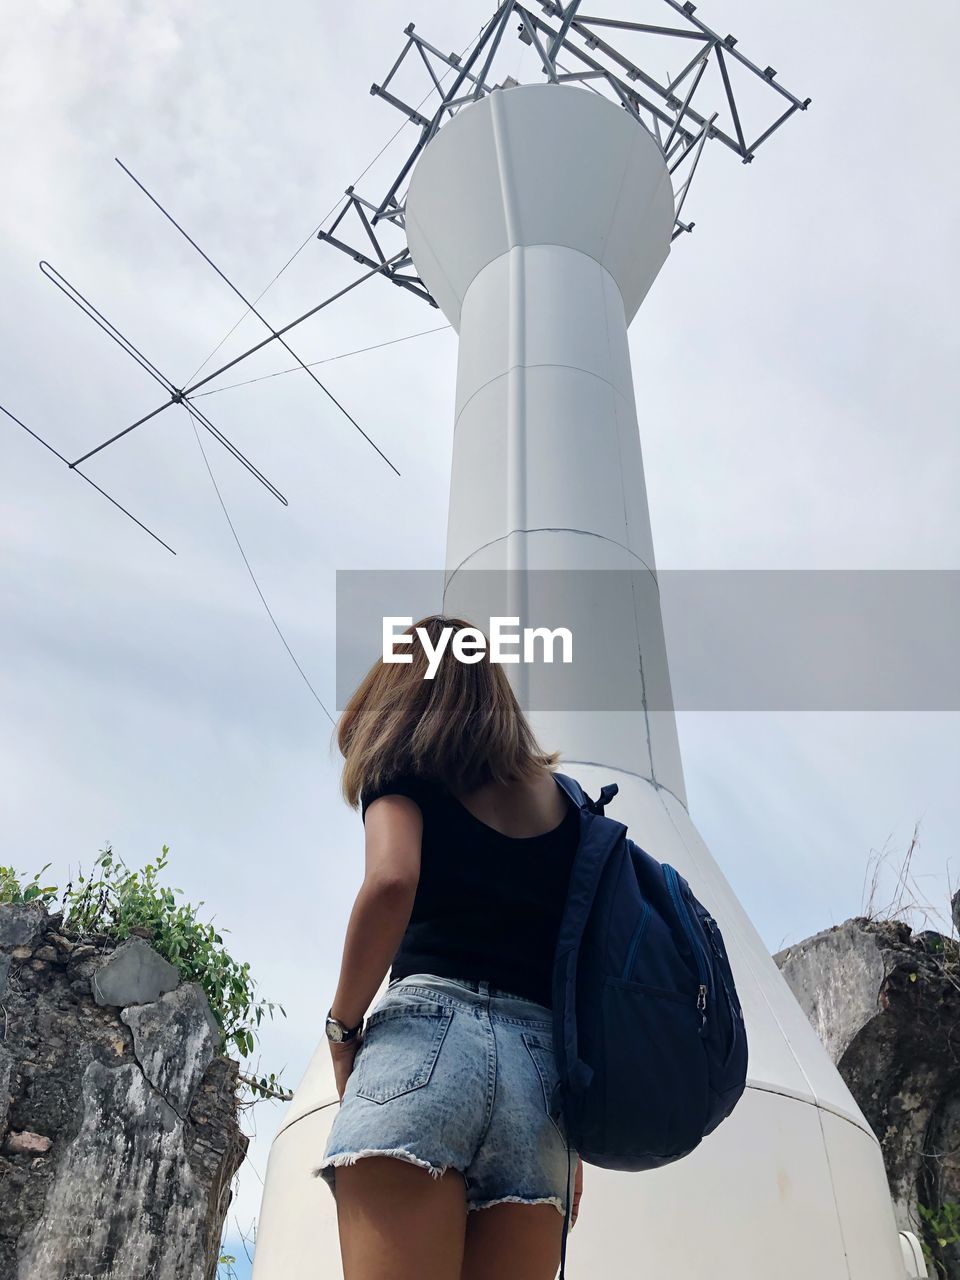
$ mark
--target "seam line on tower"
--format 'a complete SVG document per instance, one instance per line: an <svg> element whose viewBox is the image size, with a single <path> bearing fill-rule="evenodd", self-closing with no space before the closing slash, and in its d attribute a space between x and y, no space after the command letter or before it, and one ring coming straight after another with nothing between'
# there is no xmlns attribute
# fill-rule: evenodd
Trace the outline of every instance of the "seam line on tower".
<svg viewBox="0 0 960 1280"><path fill-rule="evenodd" d="M454 575L462 569L470 559L486 548L506 540L515 534L523 534L545 532L562 532L597 538L619 547L633 557L654 580L659 597L659 585L655 572L635 551L614 539L597 532L564 526L537 526L539 527L515 528L478 546L460 561L451 572L445 584L445 588Z"/></svg>
<svg viewBox="0 0 960 1280"><path fill-rule="evenodd" d="M485 389L494 383L520 368L527 369L549 368L566 369L585 374L602 382L623 400L627 402L627 397L609 380L589 369L577 365L553 362L535 362L537 363L512 364L477 387L464 402L457 412L454 427L455 432L462 413L476 396Z"/></svg>

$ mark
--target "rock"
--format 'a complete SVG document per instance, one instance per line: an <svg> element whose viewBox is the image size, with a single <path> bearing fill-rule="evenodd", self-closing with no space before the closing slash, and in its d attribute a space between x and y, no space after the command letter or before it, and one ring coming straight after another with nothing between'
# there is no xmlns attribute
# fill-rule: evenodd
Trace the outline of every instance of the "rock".
<svg viewBox="0 0 960 1280"><path fill-rule="evenodd" d="M34 958L49 962L55 961L59 958L59 954L55 947L48 945L44 945L34 950Z"/></svg>
<svg viewBox="0 0 960 1280"><path fill-rule="evenodd" d="M52 932L47 935L50 942L61 952L65 954L71 953L75 950L76 944L64 936L56 932Z"/></svg>
<svg viewBox="0 0 960 1280"><path fill-rule="evenodd" d="M183 1127L173 1111L152 1091L135 1063L112 1067L91 1061L82 1078L80 1128L57 1163L45 1197L44 1212L18 1242L18 1275L26 1277L146 1277L156 1280L203 1280L210 1274L202 1245L205 1204L184 1148Z"/></svg>
<svg viewBox="0 0 960 1280"><path fill-rule="evenodd" d="M108 969L113 942L90 946L75 964L49 935L33 940L32 946L54 945L60 958L38 970L14 962L0 1014L0 1280L213 1280L235 1173L248 1145L238 1125L237 1064L219 1054L212 1016L199 988L185 983L145 1005L120 1007L94 1004L89 985L76 973L86 965ZM0 966L10 966L11 954L0 951Z"/></svg>
<svg viewBox="0 0 960 1280"><path fill-rule="evenodd" d="M52 1140L48 1137L27 1131L9 1133L4 1144L4 1149L9 1155L40 1156L48 1152L52 1145Z"/></svg>
<svg viewBox="0 0 960 1280"><path fill-rule="evenodd" d="M48 918L45 909L41 906L29 902L29 904L0 904L0 949L9 949L22 946L32 947L38 941L46 926Z"/></svg>
<svg viewBox="0 0 960 1280"><path fill-rule="evenodd" d="M154 1002L163 994L177 989L180 980L178 971L141 938L130 938L109 955L92 976L92 989L97 1005L126 1007Z"/></svg>
<svg viewBox="0 0 960 1280"><path fill-rule="evenodd" d="M837 1064L857 1032L877 1012L877 993L885 975L885 966L874 936L866 933L852 919L843 924L824 931L778 953L773 957L806 1015Z"/></svg>
<svg viewBox="0 0 960 1280"><path fill-rule="evenodd" d="M218 1051L220 1038L219 1030L201 986L188 982L154 1002L126 1007L120 1017L132 1030L135 1055L147 1078L181 1117L189 1111L197 1086Z"/></svg>
<svg viewBox="0 0 960 1280"><path fill-rule="evenodd" d="M101 962L97 956L83 958L74 964L72 961L68 962L67 970L68 978L83 981L87 994L91 993L90 980L97 971Z"/></svg>
<svg viewBox="0 0 960 1280"><path fill-rule="evenodd" d="M919 1216L918 1202L937 1210L960 1200L960 1086L960 990L954 941L928 930L914 936L905 922L853 919L779 952L773 957L824 1044L880 1143L899 1227L924 1239L933 1252L937 1275L956 1280L960 1275L960 1248L951 1238L942 1245Z"/></svg>
<svg viewBox="0 0 960 1280"><path fill-rule="evenodd" d="M13 960L22 961L29 960L33 954L33 949L29 946L25 945L13 948L11 952L11 956Z"/></svg>
<svg viewBox="0 0 960 1280"><path fill-rule="evenodd" d="M0 999L2 999L5 992L11 965L11 957L0 952Z"/></svg>
<svg viewBox="0 0 960 1280"><path fill-rule="evenodd" d="M88 944L83 944L76 947L67 957L67 975L69 979L90 979L100 966L105 957L98 949Z"/></svg>
<svg viewBox="0 0 960 1280"><path fill-rule="evenodd" d="M13 1057L4 1046L0 1043L0 1134L6 1129L10 1100L10 1088L14 1062Z"/></svg>

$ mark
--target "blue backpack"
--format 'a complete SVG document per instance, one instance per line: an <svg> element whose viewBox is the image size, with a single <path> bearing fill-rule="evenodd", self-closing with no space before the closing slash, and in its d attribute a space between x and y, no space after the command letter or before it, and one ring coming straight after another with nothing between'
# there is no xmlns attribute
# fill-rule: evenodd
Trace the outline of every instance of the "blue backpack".
<svg viewBox="0 0 960 1280"><path fill-rule="evenodd" d="M604 807L619 790L615 783L603 787L598 801L591 800L574 779L556 772L555 778L580 811L580 833L555 952L552 982L554 1045L559 1077L550 1113L565 1120L568 1144L568 1188L571 1147L586 1164L624 1171L648 1170L688 1156L730 1113L746 1088L747 1042L742 1011L720 928L674 867L658 861L628 838L626 826L604 815ZM559 1280L563 1280L570 1211L566 1205Z"/></svg>

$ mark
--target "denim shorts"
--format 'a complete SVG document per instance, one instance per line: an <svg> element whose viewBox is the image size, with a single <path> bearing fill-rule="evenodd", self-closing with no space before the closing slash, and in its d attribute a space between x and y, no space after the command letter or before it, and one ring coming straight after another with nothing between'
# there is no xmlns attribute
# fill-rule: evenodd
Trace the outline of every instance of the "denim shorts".
<svg viewBox="0 0 960 1280"><path fill-rule="evenodd" d="M492 986L486 981L415 974L393 981L369 1014L320 1165L314 1169L336 1196L334 1167L371 1155L390 1155L423 1167L439 1178L449 1167L464 1173L468 1211L506 1201L553 1204L563 1216L573 1185L578 1153L567 1150L564 1118L550 1116L550 1103L558 1077L554 1054L551 1009L523 997Z"/></svg>

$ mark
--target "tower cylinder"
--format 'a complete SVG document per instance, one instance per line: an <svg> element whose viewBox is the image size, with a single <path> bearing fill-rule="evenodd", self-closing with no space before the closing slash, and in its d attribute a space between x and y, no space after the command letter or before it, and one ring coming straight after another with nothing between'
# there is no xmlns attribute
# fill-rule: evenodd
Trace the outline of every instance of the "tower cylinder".
<svg viewBox="0 0 960 1280"><path fill-rule="evenodd" d="M668 254L674 218L673 188L659 145L643 128L596 93L551 84L498 91L464 110L426 148L411 178L405 216L408 241L417 269L460 336L443 610L472 619L500 597L499 612L526 620L543 598L573 636L574 662L559 704L526 696L529 673L523 666L505 668L545 739L563 744L568 761L612 762L686 799L665 652L626 328ZM603 633L602 665L584 668L576 662L580 644ZM644 683L659 696L640 702Z"/></svg>

